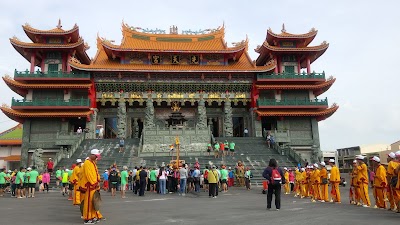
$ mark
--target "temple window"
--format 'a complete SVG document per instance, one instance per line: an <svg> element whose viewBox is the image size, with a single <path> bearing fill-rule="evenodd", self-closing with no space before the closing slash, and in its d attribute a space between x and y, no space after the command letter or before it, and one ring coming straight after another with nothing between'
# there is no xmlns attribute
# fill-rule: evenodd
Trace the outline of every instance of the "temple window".
<svg viewBox="0 0 400 225"><path fill-rule="evenodd" d="M48 73L57 72L59 71L59 64L48 64L48 71L47 69Z"/></svg>

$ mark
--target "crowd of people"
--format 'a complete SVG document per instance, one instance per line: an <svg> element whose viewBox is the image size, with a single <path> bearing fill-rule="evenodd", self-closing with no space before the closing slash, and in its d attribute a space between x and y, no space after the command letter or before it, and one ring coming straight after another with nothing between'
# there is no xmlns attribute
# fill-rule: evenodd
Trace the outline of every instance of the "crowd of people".
<svg viewBox="0 0 400 225"><path fill-rule="evenodd" d="M233 157L235 153L235 148L236 144L233 141L229 142L226 139L225 142L215 142L214 141L213 146L210 142L207 146L207 152L210 157L211 152L214 152L214 158L220 158L228 156L232 156Z"/></svg>
<svg viewBox="0 0 400 225"><path fill-rule="evenodd" d="M271 209L271 203L273 195L275 195L275 206L279 211L280 208L281 189L283 185L286 194L294 193L294 197L306 198L310 198L312 202L324 202L341 203L341 198L339 186L341 182L341 178L339 170L334 159L329 160L330 169L329 174L325 162L317 163L303 167L291 169L283 168L279 168L275 160L271 159L268 166L264 171L263 176L266 180L264 189L267 189L267 209ZM400 175L400 150L395 153L390 153L387 160L388 162L387 168L381 163L381 159L377 156L371 158L373 168L374 176L371 182L370 178L365 156L357 155L353 162L353 169L350 175L351 179L349 196L350 204L361 206L366 208L371 207L371 203L369 195L369 183L372 182L372 187L373 195L375 202L374 208L386 209L400 213L400 182L398 182Z"/></svg>

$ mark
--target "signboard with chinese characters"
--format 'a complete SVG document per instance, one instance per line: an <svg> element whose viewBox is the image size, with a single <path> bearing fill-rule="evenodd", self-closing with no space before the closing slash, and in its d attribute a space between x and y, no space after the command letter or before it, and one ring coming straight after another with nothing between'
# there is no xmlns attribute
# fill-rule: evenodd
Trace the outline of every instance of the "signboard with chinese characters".
<svg viewBox="0 0 400 225"><path fill-rule="evenodd" d="M191 55L190 58L190 64L199 64L200 58L198 55Z"/></svg>
<svg viewBox="0 0 400 225"><path fill-rule="evenodd" d="M171 58L171 64L179 64L180 62L180 56L178 55L172 55Z"/></svg>
<svg viewBox="0 0 400 225"><path fill-rule="evenodd" d="M152 64L160 64L161 62L161 56L159 55L153 55L152 54L151 59Z"/></svg>

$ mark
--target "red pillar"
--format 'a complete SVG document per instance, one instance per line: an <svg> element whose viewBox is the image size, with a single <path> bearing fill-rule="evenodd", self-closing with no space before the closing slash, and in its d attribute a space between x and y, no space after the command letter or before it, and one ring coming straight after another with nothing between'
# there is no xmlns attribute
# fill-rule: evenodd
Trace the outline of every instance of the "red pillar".
<svg viewBox="0 0 400 225"><path fill-rule="evenodd" d="M310 60L310 59L308 56L306 60L307 64L307 74L310 74L311 72L310 63L311 65Z"/></svg>
<svg viewBox="0 0 400 225"><path fill-rule="evenodd" d="M67 73L70 73L71 71L71 67L69 61L70 63L71 56L69 53L67 56L66 63L66 67Z"/></svg>
<svg viewBox="0 0 400 225"><path fill-rule="evenodd" d="M31 60L30 73L34 73L35 65L35 53L32 53L31 58L30 62Z"/></svg>
<svg viewBox="0 0 400 225"><path fill-rule="evenodd" d="M297 63L298 61L297 69L297 73L300 74L301 72L301 66L300 59L298 59Z"/></svg>
<svg viewBox="0 0 400 225"><path fill-rule="evenodd" d="M278 59L276 55L274 58L274 59L276 63L276 66L274 70L274 74L275 72L276 74L280 72L279 71L278 66L279 68Z"/></svg>

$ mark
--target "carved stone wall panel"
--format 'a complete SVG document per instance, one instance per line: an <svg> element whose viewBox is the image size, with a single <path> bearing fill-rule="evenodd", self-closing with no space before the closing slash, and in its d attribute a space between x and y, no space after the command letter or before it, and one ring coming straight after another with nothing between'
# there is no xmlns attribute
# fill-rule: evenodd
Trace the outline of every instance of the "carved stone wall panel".
<svg viewBox="0 0 400 225"><path fill-rule="evenodd" d="M52 119L44 120L43 120L36 119L31 121L31 133L36 133L51 132L56 133L56 132L61 130L61 120Z"/></svg>
<svg viewBox="0 0 400 225"><path fill-rule="evenodd" d="M56 133L43 133L41 134L31 134L30 137L31 142L34 141L47 141L54 142L56 138Z"/></svg>
<svg viewBox="0 0 400 225"><path fill-rule="evenodd" d="M290 123L290 130L310 130L311 132L311 122L310 118L291 118L289 119Z"/></svg>
<svg viewBox="0 0 400 225"><path fill-rule="evenodd" d="M148 135L144 136L144 143L149 144L160 144L164 143L163 137L161 136L146 136Z"/></svg>
<svg viewBox="0 0 400 225"><path fill-rule="evenodd" d="M309 131L298 131L290 130L290 136L292 140L295 139L305 139L312 140L312 134L311 130Z"/></svg>

